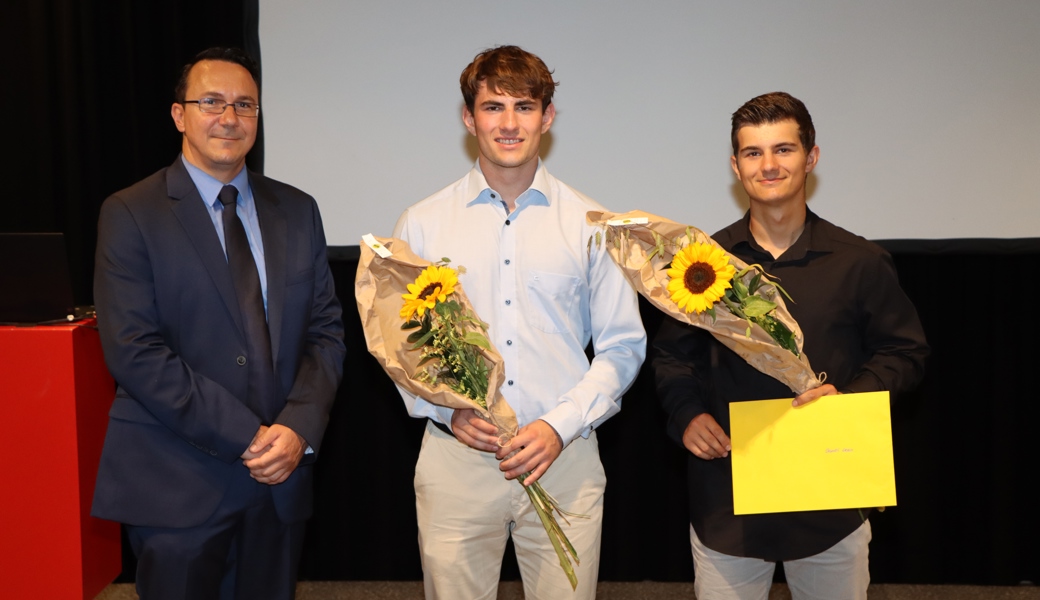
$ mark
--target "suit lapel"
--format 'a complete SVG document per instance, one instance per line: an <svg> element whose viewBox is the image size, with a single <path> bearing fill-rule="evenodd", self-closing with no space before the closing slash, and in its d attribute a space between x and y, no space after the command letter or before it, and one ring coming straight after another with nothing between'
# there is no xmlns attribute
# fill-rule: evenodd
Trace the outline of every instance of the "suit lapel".
<svg viewBox="0 0 1040 600"><path fill-rule="evenodd" d="M203 201L179 156L166 172L168 195L178 201L173 204L172 210L186 232L228 310L239 332L243 332L243 324L232 279L225 254Z"/></svg>
<svg viewBox="0 0 1040 600"><path fill-rule="evenodd" d="M250 172L249 177L260 225L266 266L267 282L267 316L272 348L272 357L277 365L280 343L282 319L285 300L285 285L287 274L286 256L287 232L287 222L276 195L268 187L262 176Z"/></svg>

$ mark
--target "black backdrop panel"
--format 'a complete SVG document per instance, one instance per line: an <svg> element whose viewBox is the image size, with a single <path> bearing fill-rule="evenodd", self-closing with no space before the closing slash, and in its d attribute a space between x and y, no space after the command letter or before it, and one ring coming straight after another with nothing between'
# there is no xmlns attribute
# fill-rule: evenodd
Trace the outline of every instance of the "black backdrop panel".
<svg viewBox="0 0 1040 600"><path fill-rule="evenodd" d="M946 242L938 253L926 243L892 246L903 286L917 306L933 349L925 381L917 392L903 396L893 408L898 506L872 515L871 573L874 583L1010 584L1040 580L1040 552L1033 540L1040 527L1032 496L1040 455L1033 436L1040 409L1024 379L1035 367L1026 343L1035 328L1023 309L1023 280L1040 258L1040 245L1034 240L1008 254L995 254L976 245ZM420 580L412 480L424 423L408 417L395 388L365 348L353 294L356 252L333 252L332 266L345 315L348 353L345 374L318 465L316 513L309 526L300 578L315 580ZM651 372L646 366L624 399L622 412L598 429L601 454L608 478L600 578L613 581L686 581L692 578L686 515L685 454L664 435L664 416L656 400ZM651 336L663 316L643 301L640 308ZM516 564L507 558L502 571L506 579L517 577Z"/></svg>

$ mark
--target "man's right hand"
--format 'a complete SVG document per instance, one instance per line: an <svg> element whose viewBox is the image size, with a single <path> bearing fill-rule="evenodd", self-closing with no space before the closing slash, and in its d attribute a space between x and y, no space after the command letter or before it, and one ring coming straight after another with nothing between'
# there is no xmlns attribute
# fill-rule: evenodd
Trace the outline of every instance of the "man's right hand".
<svg viewBox="0 0 1040 600"><path fill-rule="evenodd" d="M713 417L707 413L701 413L692 420L685 430L683 437L683 445L698 458L709 460L728 457L731 447L731 443L729 438Z"/></svg>
<svg viewBox="0 0 1040 600"><path fill-rule="evenodd" d="M482 451L495 452L499 449L498 440L498 430L496 426L486 421L474 409L454 409L451 421L451 428L456 438L471 447Z"/></svg>
<svg viewBox="0 0 1040 600"><path fill-rule="evenodd" d="M267 448L262 448L255 452L249 451L257 441L262 438L268 429L268 426L261 425L250 444L242 454L241 457L244 460L248 460L257 458L266 452Z"/></svg>

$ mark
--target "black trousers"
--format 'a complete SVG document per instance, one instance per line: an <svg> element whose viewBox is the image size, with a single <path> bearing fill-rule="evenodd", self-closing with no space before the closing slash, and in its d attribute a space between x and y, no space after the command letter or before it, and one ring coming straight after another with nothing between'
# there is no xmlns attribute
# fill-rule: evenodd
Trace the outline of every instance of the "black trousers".
<svg viewBox="0 0 1040 600"><path fill-rule="evenodd" d="M141 600L291 600L295 594L296 578L306 522L284 524L276 513L269 486L252 480L246 467L241 466L241 472L235 476L216 511L201 525L188 528L164 528L127 525L128 537L137 559L136 588Z"/></svg>

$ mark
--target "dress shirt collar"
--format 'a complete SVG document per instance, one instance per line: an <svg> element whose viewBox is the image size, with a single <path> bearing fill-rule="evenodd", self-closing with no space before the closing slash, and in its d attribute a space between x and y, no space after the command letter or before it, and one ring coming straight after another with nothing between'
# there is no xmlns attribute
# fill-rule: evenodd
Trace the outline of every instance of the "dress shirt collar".
<svg viewBox="0 0 1040 600"><path fill-rule="evenodd" d="M467 206L472 206L478 204L502 204L501 198L492 198L492 193L498 196L489 186L480 168L479 158L467 176L465 193L462 197L467 198ZM530 187L517 198L515 212L519 212L524 206L541 205L546 206L550 205L549 195L550 185L547 171L539 157L538 167Z"/></svg>
<svg viewBox="0 0 1040 600"><path fill-rule="evenodd" d="M806 207L805 227L797 240L782 255L784 261L804 259L809 253L820 254L833 252L832 240L818 227L819 217ZM746 244L755 252L770 257L770 253L763 248L754 238L750 231L750 210L745 213L743 220L743 226L734 233L734 244Z"/></svg>
<svg viewBox="0 0 1040 600"><path fill-rule="evenodd" d="M225 184L190 163L182 154L181 159L207 208L213 208L215 202L219 202L218 195ZM240 199L238 204L249 209L252 205L252 194L250 189L247 169L243 168L230 183L238 189Z"/></svg>

